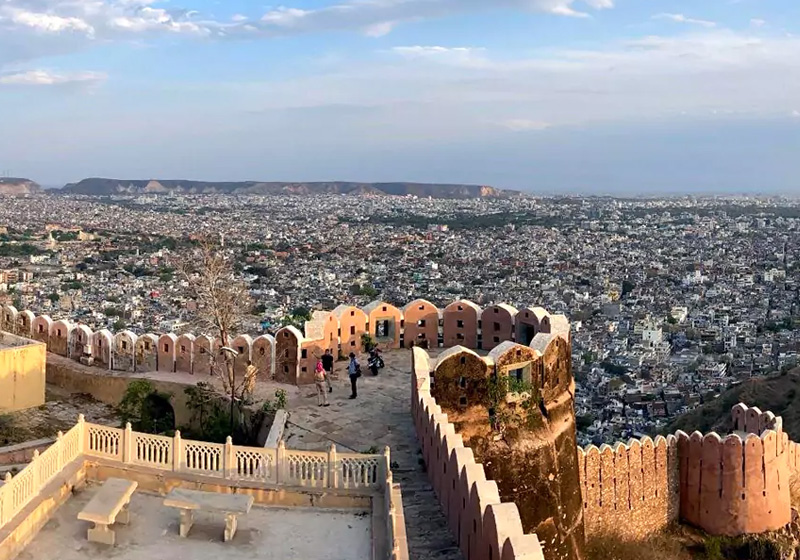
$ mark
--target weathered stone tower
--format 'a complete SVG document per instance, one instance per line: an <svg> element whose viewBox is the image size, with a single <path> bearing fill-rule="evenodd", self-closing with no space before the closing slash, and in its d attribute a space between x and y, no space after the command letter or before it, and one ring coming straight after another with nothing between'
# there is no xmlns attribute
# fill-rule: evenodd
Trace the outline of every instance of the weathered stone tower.
<svg viewBox="0 0 800 560"><path fill-rule="evenodd" d="M474 453L476 461L482 463L487 479L495 480L501 501L516 503L525 534L537 534L546 560L578 560L583 558L584 541L583 506L576 440L574 408L574 381L571 370L571 352L569 338L562 334L538 333L527 347L508 341L495 347L487 357L481 358L465 348L455 347L442 354L433 373L432 395Z"/></svg>

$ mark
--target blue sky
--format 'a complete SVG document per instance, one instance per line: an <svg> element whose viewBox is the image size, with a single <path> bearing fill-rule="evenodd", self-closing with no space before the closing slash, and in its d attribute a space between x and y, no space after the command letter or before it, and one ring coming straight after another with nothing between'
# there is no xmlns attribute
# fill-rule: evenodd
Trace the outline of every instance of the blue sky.
<svg viewBox="0 0 800 560"><path fill-rule="evenodd" d="M88 177L286 180L441 181L479 183L546 193L777 192L800 195L800 37L796 36L800 2L789 0L290 0L274 5L244 0L0 0L0 169L50 185Z"/></svg>

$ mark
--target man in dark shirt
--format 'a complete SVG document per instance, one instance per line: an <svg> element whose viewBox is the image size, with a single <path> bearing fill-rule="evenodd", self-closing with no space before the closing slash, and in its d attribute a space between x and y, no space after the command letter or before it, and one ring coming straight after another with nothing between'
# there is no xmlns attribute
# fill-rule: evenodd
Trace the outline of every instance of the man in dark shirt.
<svg viewBox="0 0 800 560"><path fill-rule="evenodd" d="M325 377L328 388L328 392L331 393L332 391L331 381L330 380L333 373L334 362L334 358L332 354L330 349L327 349L321 359L323 367L326 373Z"/></svg>

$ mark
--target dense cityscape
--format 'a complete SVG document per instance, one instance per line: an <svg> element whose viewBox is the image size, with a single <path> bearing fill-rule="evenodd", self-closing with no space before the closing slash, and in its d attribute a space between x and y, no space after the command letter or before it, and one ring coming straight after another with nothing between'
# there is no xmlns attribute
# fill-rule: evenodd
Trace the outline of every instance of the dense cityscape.
<svg viewBox="0 0 800 560"><path fill-rule="evenodd" d="M183 331L192 323L192 307L176 269L188 244L209 235L223 246L250 287L253 303L245 329L254 334L301 322L314 309L330 310L342 303L364 305L378 298L400 306L419 296L441 306L462 297L483 305L503 302L522 308L534 304L568 316L572 325L573 370L577 380L576 410L580 444L607 442L661 432L669 420L746 378L776 374L796 365L800 339L800 202L776 198L716 198L618 199L593 197L442 200L384 196L263 196L171 195L92 197L48 194L4 198L0 210L0 303L60 318L73 318L94 328L129 329L137 333Z"/></svg>

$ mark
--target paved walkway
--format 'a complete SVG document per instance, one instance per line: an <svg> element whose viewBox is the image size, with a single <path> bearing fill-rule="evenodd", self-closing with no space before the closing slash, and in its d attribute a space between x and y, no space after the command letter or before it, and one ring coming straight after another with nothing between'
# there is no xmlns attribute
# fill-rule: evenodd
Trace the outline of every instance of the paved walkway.
<svg viewBox="0 0 800 560"><path fill-rule="evenodd" d="M287 447L312 450L326 450L332 440L339 450L382 452L384 446L390 446L394 481L401 484L407 528L410 559L415 560L461 560L462 556L448 529L446 521L421 463L421 457L410 413L410 381L411 353L408 349L384 353L386 366L377 377L373 377L366 368L366 359L362 360L364 375L359 379L358 400L348 400L350 390L345 361L335 364L340 379L333 381L334 391L329 395L331 407L318 407L315 387L303 387L299 393L289 396L290 421L284 436Z"/></svg>

